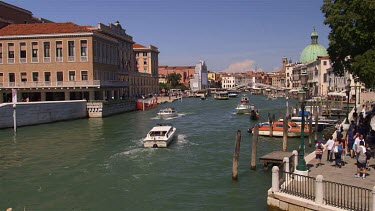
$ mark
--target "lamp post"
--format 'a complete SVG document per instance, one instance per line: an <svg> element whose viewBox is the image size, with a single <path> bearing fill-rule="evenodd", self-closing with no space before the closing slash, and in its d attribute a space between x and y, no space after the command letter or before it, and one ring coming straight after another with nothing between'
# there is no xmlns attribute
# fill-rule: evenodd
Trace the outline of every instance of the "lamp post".
<svg viewBox="0 0 375 211"><path fill-rule="evenodd" d="M348 118L349 110L349 98L351 86L350 87L351 81L350 77L349 79L348 77L347 81L345 89L346 89L347 101L347 106L346 119L345 124L349 124Z"/></svg>
<svg viewBox="0 0 375 211"><path fill-rule="evenodd" d="M355 123L357 123L357 115L358 117L357 110L357 99L358 101L357 94L357 86L358 78L356 78L354 79L355 85L355 101L354 108L354 112L353 116L355 120Z"/></svg>
<svg viewBox="0 0 375 211"><path fill-rule="evenodd" d="M298 92L298 100L300 104L301 102L302 121L301 126L301 134L299 150L298 155L298 161L297 170L300 171L307 171L307 168L306 163L304 157L305 146L304 139L305 116L305 104L306 94L305 87L307 83L307 77L308 77L306 73L301 73L300 77L301 81L302 89L301 88Z"/></svg>

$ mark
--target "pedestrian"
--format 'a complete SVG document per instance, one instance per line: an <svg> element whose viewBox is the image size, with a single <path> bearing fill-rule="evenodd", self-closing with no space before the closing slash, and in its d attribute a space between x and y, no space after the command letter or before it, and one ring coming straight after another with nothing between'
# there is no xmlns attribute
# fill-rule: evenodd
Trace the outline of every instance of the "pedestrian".
<svg viewBox="0 0 375 211"><path fill-rule="evenodd" d="M335 156L335 167L337 167L341 168L342 164L341 156L342 154L343 147L341 142L337 139L335 139L334 147L333 148L333 152Z"/></svg>
<svg viewBox="0 0 375 211"><path fill-rule="evenodd" d="M367 161L366 152L366 148L364 146L364 141L360 141L359 148L358 146L357 152L359 156L358 155L357 164L357 175L356 173L355 177L360 178L361 176L361 170L362 172L362 179L365 179L366 175L366 165Z"/></svg>
<svg viewBox="0 0 375 211"><path fill-rule="evenodd" d="M327 147L327 162L332 162L332 149L334 145L333 137L331 135L329 139L324 146L326 149Z"/></svg>
<svg viewBox="0 0 375 211"><path fill-rule="evenodd" d="M346 136L346 140L348 152L351 158L354 158L354 152L353 147L355 138L356 138L355 130L354 126L350 131L349 130Z"/></svg>
<svg viewBox="0 0 375 211"><path fill-rule="evenodd" d="M324 146L321 141L318 141L315 147L316 149L315 148L316 159L316 163L315 167L317 168L320 164L321 166L321 161L323 152Z"/></svg>
<svg viewBox="0 0 375 211"><path fill-rule="evenodd" d="M358 159L358 155L359 155L357 151L358 151L358 147L360 146L360 142L363 141L365 145L365 142L363 138L363 135L362 134L358 134L358 135L354 142L353 149L355 150L356 154L356 159Z"/></svg>

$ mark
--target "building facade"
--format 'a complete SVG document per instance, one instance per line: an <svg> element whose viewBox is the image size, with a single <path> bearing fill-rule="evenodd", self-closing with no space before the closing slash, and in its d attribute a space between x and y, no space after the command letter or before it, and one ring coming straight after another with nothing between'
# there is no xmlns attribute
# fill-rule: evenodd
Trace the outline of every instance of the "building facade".
<svg viewBox="0 0 375 211"><path fill-rule="evenodd" d="M195 72L193 76L194 77L190 79L190 87L192 91L196 91L205 89L209 88L208 85L208 74L207 67L204 61L200 61L195 67Z"/></svg>
<svg viewBox="0 0 375 211"><path fill-rule="evenodd" d="M18 100L26 99L34 101L73 100L79 99L98 100L118 99L148 93L147 88L150 74L145 75L138 72L136 68L136 61L133 49L133 39L125 31L118 22L107 25L99 23L97 27L82 26L72 23L13 24L0 29L0 102L10 101L11 89L18 89L17 96Z"/></svg>

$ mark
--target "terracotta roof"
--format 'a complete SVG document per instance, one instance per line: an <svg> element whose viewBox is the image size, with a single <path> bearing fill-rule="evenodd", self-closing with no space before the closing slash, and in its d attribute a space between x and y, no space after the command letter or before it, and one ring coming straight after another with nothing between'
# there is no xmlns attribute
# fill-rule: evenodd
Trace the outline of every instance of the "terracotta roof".
<svg viewBox="0 0 375 211"><path fill-rule="evenodd" d="M133 48L148 48L140 44L136 43L134 45L133 43Z"/></svg>
<svg viewBox="0 0 375 211"><path fill-rule="evenodd" d="M45 34L53 34L74 33L87 32L92 32L84 26L82 26L69 22L65 23L47 23L25 24L12 24L0 29L0 36L5 36L24 35Z"/></svg>

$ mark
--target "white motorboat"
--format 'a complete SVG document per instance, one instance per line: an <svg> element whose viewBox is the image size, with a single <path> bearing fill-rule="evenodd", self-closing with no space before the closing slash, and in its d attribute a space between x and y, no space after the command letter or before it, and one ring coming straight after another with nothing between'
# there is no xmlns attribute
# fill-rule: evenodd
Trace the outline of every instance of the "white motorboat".
<svg viewBox="0 0 375 211"><path fill-rule="evenodd" d="M245 103L242 103L238 104L236 108L237 114L239 114L250 113L251 111L251 106L249 104Z"/></svg>
<svg viewBox="0 0 375 211"><path fill-rule="evenodd" d="M172 125L167 125L158 124L158 125L153 127L148 133L146 137L143 141L143 144L145 148L166 148L173 140L176 132L176 128L171 126Z"/></svg>
<svg viewBox="0 0 375 211"><path fill-rule="evenodd" d="M178 116L177 112L176 111L173 107L167 107L169 108L162 109L157 113L160 119L161 118L169 118Z"/></svg>

